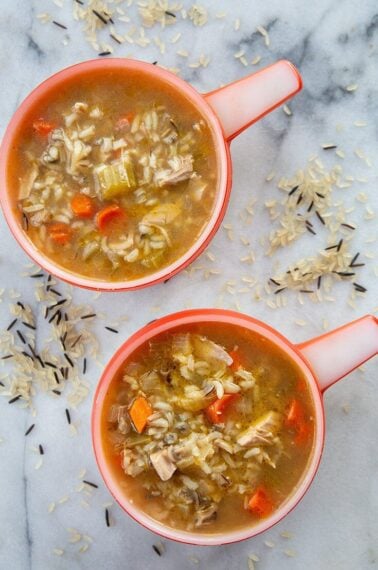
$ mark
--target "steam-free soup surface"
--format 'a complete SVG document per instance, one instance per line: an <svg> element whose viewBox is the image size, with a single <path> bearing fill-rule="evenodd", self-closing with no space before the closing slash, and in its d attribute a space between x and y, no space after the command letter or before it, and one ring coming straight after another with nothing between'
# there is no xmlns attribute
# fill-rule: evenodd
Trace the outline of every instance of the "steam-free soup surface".
<svg viewBox="0 0 378 570"><path fill-rule="evenodd" d="M9 170L9 183L23 228L33 243L48 257L71 272L97 279L115 281L136 279L152 273L174 262L190 248L201 234L211 214L216 193L217 169L212 132L196 107L181 94L168 85L141 72L121 70L117 72L102 71L74 80L46 96L39 106L33 108L19 133Z"/></svg>
<svg viewBox="0 0 378 570"><path fill-rule="evenodd" d="M109 465L126 495L150 517L168 526L196 532L215 533L250 526L271 515L291 494L298 484L308 464L314 440L313 404L304 376L296 364L268 340L243 328L221 324L203 323L182 328L149 341L130 357L114 379L106 396L102 419L103 446Z"/></svg>

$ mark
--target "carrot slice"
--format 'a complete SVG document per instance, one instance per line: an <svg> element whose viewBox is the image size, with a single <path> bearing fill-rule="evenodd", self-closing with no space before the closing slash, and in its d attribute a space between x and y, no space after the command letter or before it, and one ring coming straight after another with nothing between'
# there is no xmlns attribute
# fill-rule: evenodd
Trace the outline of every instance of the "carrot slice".
<svg viewBox="0 0 378 570"><path fill-rule="evenodd" d="M95 207L93 200L88 196L84 194L75 194L71 200L71 208L73 212L77 217L84 218L88 218L92 217L94 213Z"/></svg>
<svg viewBox="0 0 378 570"><path fill-rule="evenodd" d="M101 232L105 232L111 230L114 226L115 223L120 222L124 220L126 216L124 210L116 204L112 204L103 208L97 213L96 218L96 222L98 227Z"/></svg>
<svg viewBox="0 0 378 570"><path fill-rule="evenodd" d="M296 434L293 441L297 445L303 445L308 439L310 435L311 431L310 424L305 418L305 413L302 405L297 399L293 399L289 407L287 415L285 421L285 426L291 429L295 430Z"/></svg>
<svg viewBox="0 0 378 570"><path fill-rule="evenodd" d="M242 366L240 355L240 351L238 350L233 350L229 352L229 356L233 359L233 363L230 366L231 370L235 372Z"/></svg>
<svg viewBox="0 0 378 570"><path fill-rule="evenodd" d="M268 516L272 513L273 509L273 503L268 494L264 486L260 485L256 490L250 499L248 503L248 509L260 518L264 518Z"/></svg>
<svg viewBox="0 0 378 570"><path fill-rule="evenodd" d="M303 445L307 442L311 432L310 426L308 422L302 421L298 426L296 431L297 431L296 435L294 439L294 443L299 446Z"/></svg>
<svg viewBox="0 0 378 570"><path fill-rule="evenodd" d="M287 415L285 421L285 426L292 428L297 428L303 421L304 417L304 413L303 408L301 404L297 399L293 399L290 404Z"/></svg>
<svg viewBox="0 0 378 570"><path fill-rule="evenodd" d="M65 245L70 242L72 235L72 231L70 227L66 224L59 222L55 222L57 223L50 224L48 228L48 232L49 236L56 244L61 245Z"/></svg>
<svg viewBox="0 0 378 570"><path fill-rule="evenodd" d="M215 424L222 423L225 419L225 413L232 402L237 398L238 394L225 394L222 398L218 399L206 408L205 407L205 412L207 417L210 422Z"/></svg>
<svg viewBox="0 0 378 570"><path fill-rule="evenodd" d="M148 418L153 412L153 410L148 402L144 397L140 396L135 399L129 411L129 414L134 426L138 433L142 433L147 423Z"/></svg>
<svg viewBox="0 0 378 570"><path fill-rule="evenodd" d="M303 378L298 378L296 385L296 390L299 392L305 392L307 387L306 382Z"/></svg>
<svg viewBox="0 0 378 570"><path fill-rule="evenodd" d="M36 133L41 136L47 136L50 132L56 128L56 126L52 123L42 118L39 118L33 122L33 128Z"/></svg>

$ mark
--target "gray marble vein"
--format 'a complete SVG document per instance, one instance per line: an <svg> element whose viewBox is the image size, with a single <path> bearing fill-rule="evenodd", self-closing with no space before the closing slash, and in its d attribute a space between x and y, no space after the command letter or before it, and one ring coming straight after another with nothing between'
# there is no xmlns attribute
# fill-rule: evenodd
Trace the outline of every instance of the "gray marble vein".
<svg viewBox="0 0 378 570"><path fill-rule="evenodd" d="M104 364L124 339L152 318L187 307L220 305L244 311L271 324L295 342L323 333L323 319L328 319L330 329L373 310L377 303L377 260L370 258L358 277L369 290L353 310L346 302L347 290L340 285L334 292L335 303L298 305L295 296L288 297L287 307L274 311L251 296L237 292L234 296L224 295L224 283L246 273L267 281L277 263L283 268L291 261L324 246L322 236L311 236L271 259L264 256L259 237L268 235L270 224L264 201L280 197L274 183L267 183L265 177L273 170L286 177L305 166L308 156L317 153L328 167L339 162L346 174L367 179L339 193L347 205L358 205L351 218L360 226L354 248L376 254L377 220L364 221L365 205L355 201L358 193L365 191L373 208L378 211L377 175L378 99L378 5L376 0L260 1L202 0L211 17L204 28L193 28L186 20L164 30L152 29L147 35L160 35L167 44L167 53L162 55L154 44L143 49L127 44L115 47L115 55L133 57L181 69L181 76L204 93L282 58L289 58L301 70L305 89L289 104L293 116L278 110L238 137L232 144L234 187L225 222L240 227L239 213L253 198L257 200L253 225L241 227L240 234L249 238L257 260L252 266L241 267L239 258L246 252L238 237L231 243L221 228L210 247L217 259L212 265L222 273L205 280L203 269L190 276L180 275L163 285L133 293L102 296L95 300L92 292L74 291L76 301L94 303L98 312L107 312L109 322L116 319L120 311L130 316L120 327L120 334L111 336L98 328L102 346L101 360ZM160 539L130 520L115 503L110 508L112 527L105 526L104 505L112 501L95 466L90 437L90 411L93 392L102 370L90 361L88 372L92 392L84 404L72 414L79 435L71 437L64 414L65 398L51 399L40 393L36 399L37 417L0 398L0 570L132 570L189 570L195 568L210 570L241 570L247 568L247 556L255 552L260 558L255 570L366 570L378 567L378 418L377 363L371 362L325 393L327 436L322 463L314 483L302 502L286 519L265 534L243 543L215 548L196 548L165 541L166 551L160 559L151 548ZM2 0L0 12L1 133L22 99L41 81L63 67L97 56L83 38L81 23L72 21L70 0L64 0L62 9L49 0ZM0 221L0 288L19 290L25 300L33 302L33 283L19 278L29 260L14 242L2 217ZM209 67L189 68L186 60L175 52L179 49L189 49L189 62L197 61L201 53L211 57ZM86 478L100 485L88 495L77 492L80 469L87 469ZM85 554L78 551L83 542L71 543L69 528L93 538ZM69 29L63 30L52 24L41 25L35 15L46 11ZM324 142L333 142L346 153L344 161L320 149ZM248 61L261 54L261 63L244 67L233 55L243 48ZM8 326L8 296L0 305L0 327ZM39 457L31 448L41 443L45 451L43 466L35 470ZM268 29L271 41L268 49L256 28L259 24ZM354 154L355 149L360 147L373 163L371 169ZM195 265L208 267L212 264L204 255ZM175 45L168 42L178 30L183 36ZM292 531L293 539L282 538L281 531ZM37 425L27 438L24 433L33 422ZM303 328L294 323L299 317L308 323ZM240 31L234 31L234 19L240 18ZM349 93L346 86L356 83L359 88ZM214 16L223 10L228 14L223 20ZM367 122L364 128L355 127L354 121ZM56 509L49 515L48 506L55 501ZM62 557L53 553L54 549L64 549ZM129 9L135 20L136 6ZM294 550L294 558L284 552Z"/></svg>

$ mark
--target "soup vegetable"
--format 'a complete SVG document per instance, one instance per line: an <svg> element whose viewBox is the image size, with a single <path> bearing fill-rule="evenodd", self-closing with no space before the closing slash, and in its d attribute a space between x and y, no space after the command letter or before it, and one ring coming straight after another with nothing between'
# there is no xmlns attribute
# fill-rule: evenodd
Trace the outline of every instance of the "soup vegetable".
<svg viewBox="0 0 378 570"><path fill-rule="evenodd" d="M10 169L10 182L16 193L23 226L28 236L39 249L58 264L73 272L94 278L110 280L132 280L152 273L174 262L190 248L202 232L211 214L216 191L217 168L212 134L208 125L191 102L162 82L140 72L103 72L81 80L54 94L36 109L22 129Z"/></svg>
<svg viewBox="0 0 378 570"><path fill-rule="evenodd" d="M128 497L148 515L166 525L190 531L213 533L252 525L273 513L292 492L300 480L310 456L314 438L313 407L306 381L298 367L272 343L259 335L241 328L203 323L156 337L133 354L113 382L106 397L102 419L103 445L108 462Z"/></svg>

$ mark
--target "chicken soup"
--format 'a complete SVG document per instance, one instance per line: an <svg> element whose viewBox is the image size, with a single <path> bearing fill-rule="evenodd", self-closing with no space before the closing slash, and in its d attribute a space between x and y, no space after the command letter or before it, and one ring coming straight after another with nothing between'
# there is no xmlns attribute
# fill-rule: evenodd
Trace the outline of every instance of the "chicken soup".
<svg viewBox="0 0 378 570"><path fill-rule="evenodd" d="M213 132L195 105L182 94L164 82L144 72L133 70L108 71L102 70L67 83L46 96L31 112L19 131L8 172L9 184L24 231L37 248L58 265L74 273L100 280L121 281L144 277L173 263L191 248L203 231L211 215L216 194L218 175Z"/></svg>
<svg viewBox="0 0 378 570"><path fill-rule="evenodd" d="M103 447L108 464L127 497L150 517L172 528L205 533L218 533L250 526L274 513L297 487L309 462L314 441L314 415L312 398L303 374L296 364L278 347L260 335L240 327L222 324L204 323L178 328L154 338L132 354L114 379L105 398L102 419Z"/></svg>

